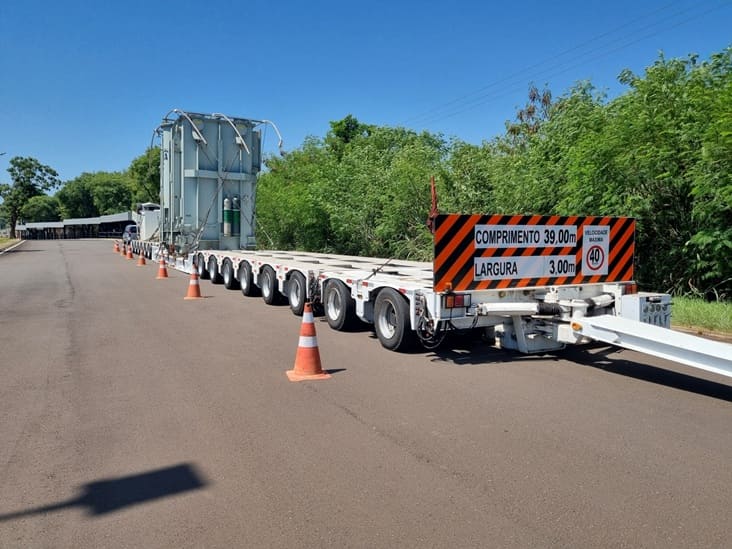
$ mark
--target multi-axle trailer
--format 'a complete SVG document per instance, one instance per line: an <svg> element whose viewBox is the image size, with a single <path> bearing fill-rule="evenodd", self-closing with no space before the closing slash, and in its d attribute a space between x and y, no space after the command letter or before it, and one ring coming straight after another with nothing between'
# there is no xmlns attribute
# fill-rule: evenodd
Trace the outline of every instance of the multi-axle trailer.
<svg viewBox="0 0 732 549"><path fill-rule="evenodd" d="M732 345L670 331L671 301L669 294L637 293L633 278L635 221L629 218L477 215L439 215L434 222L435 252L433 263L306 252L254 250L256 178L261 166L261 126L270 122L173 111L175 118L165 118L158 130L161 135L161 209L142 211L141 225L146 214L157 216L157 226L152 239L133 241L133 251L154 257L165 253L173 266L251 296L261 296L268 305L288 301L292 312L299 316L309 300L335 330L348 330L361 321L372 324L383 347L398 351L417 343L435 349L449 331L480 331L487 341L525 353L552 352L569 344L602 341L732 377Z"/></svg>

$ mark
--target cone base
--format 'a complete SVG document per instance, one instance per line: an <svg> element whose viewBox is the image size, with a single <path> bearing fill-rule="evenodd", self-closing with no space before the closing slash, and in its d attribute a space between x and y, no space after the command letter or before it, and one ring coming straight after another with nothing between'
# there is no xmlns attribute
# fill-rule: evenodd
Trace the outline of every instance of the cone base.
<svg viewBox="0 0 732 549"><path fill-rule="evenodd" d="M290 370L285 372L289 380L293 382L312 380L322 380L331 378L331 375L324 372L319 374L304 374L298 373L294 370Z"/></svg>
<svg viewBox="0 0 732 549"><path fill-rule="evenodd" d="M188 296L184 297L184 300L190 300L203 299L203 296Z"/></svg>
<svg viewBox="0 0 732 549"><path fill-rule="evenodd" d="M161 279L165 279L169 278L168 275L160 275L156 276L156 279L160 280Z"/></svg>

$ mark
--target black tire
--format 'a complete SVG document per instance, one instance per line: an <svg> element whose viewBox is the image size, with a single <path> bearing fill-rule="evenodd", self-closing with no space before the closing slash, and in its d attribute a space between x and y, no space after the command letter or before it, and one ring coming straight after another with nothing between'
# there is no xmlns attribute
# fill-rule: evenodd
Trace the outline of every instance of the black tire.
<svg viewBox="0 0 732 549"><path fill-rule="evenodd" d="M208 266L208 272L210 280L214 284L221 284L223 280L219 271L216 258L212 255L209 259Z"/></svg>
<svg viewBox="0 0 732 549"><path fill-rule="evenodd" d="M225 288L229 290L234 290L239 289L239 283L235 276L233 265L230 259L226 258L223 262L221 272L221 274Z"/></svg>
<svg viewBox="0 0 732 549"><path fill-rule="evenodd" d="M238 273L239 284L243 295L249 297L255 297L260 295L260 290L254 283L253 275L251 266L247 261L242 261L239 266Z"/></svg>
<svg viewBox="0 0 732 549"><path fill-rule="evenodd" d="M200 279L204 280L209 278L208 272L204 263L203 254L199 253L196 257L196 266L198 271L198 275Z"/></svg>
<svg viewBox="0 0 732 549"><path fill-rule="evenodd" d="M404 351L413 347L416 337L410 326L409 311L409 306L405 298L395 290L391 288L385 288L378 293L374 308L374 325L377 336L384 348L395 351Z"/></svg>
<svg viewBox="0 0 732 549"><path fill-rule="evenodd" d="M307 283L304 275L298 271L294 271L290 276L287 285L287 291L290 308L294 315L298 316L302 316L307 298Z"/></svg>
<svg viewBox="0 0 732 549"><path fill-rule="evenodd" d="M357 318L355 314L355 302L345 284L338 280L334 280L327 283L324 294L324 303L323 301L324 312L328 323L331 328L338 331L347 331L351 329L355 326Z"/></svg>
<svg viewBox="0 0 732 549"><path fill-rule="evenodd" d="M276 275L274 270L270 265L265 265L260 272L259 277L259 285L264 302L270 305L279 304L283 298L282 294L279 291Z"/></svg>

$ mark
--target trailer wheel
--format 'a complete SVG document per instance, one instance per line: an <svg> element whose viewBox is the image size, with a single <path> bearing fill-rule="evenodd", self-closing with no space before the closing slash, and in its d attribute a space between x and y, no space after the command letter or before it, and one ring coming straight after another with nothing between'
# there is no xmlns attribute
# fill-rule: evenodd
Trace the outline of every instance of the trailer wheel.
<svg viewBox="0 0 732 549"><path fill-rule="evenodd" d="M287 290L290 308L294 315L298 316L302 316L307 295L307 291L306 280L303 274L298 271L294 271L289 278L287 285Z"/></svg>
<svg viewBox="0 0 732 549"><path fill-rule="evenodd" d="M338 280L329 281L326 286L324 294L324 310L329 326L333 329L339 331L346 331L353 328L356 320L355 309L355 302L345 284Z"/></svg>
<svg viewBox="0 0 732 549"><path fill-rule="evenodd" d="M226 289L234 290L239 288L239 284L234 275L234 271L232 263L230 259L226 258L223 262L221 271L224 285Z"/></svg>
<svg viewBox="0 0 732 549"><path fill-rule="evenodd" d="M208 279L209 277L208 272L204 263L203 254L199 253L196 257L196 266L198 271L198 275L200 279Z"/></svg>
<svg viewBox="0 0 732 549"><path fill-rule="evenodd" d="M384 348L396 351L405 351L414 344L414 333L410 330L409 307L404 297L392 288L384 288L377 296L374 309L374 323L377 336Z"/></svg>
<svg viewBox="0 0 732 549"><path fill-rule="evenodd" d="M219 272L216 258L212 255L209 259L208 266L208 272L210 280L214 284L219 284L223 281L221 275Z"/></svg>
<svg viewBox="0 0 732 549"><path fill-rule="evenodd" d="M259 276L259 284L261 291L263 300L269 305L273 305L278 303L282 300L282 295L279 291L277 285L277 281L275 273L272 267L266 264L262 269Z"/></svg>
<svg viewBox="0 0 732 549"><path fill-rule="evenodd" d="M242 294L247 297L252 296L252 297L260 295L260 290L253 282L253 275L251 266L247 261L242 261L239 266L238 273L239 285L240 285Z"/></svg>

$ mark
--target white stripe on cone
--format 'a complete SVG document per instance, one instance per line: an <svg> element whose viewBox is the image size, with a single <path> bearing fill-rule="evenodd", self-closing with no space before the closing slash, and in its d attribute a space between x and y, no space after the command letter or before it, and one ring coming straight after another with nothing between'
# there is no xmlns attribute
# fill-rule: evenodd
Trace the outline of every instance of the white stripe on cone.
<svg viewBox="0 0 732 549"><path fill-rule="evenodd" d="M313 348L318 347L317 340L316 336L299 336L299 347L309 348Z"/></svg>

